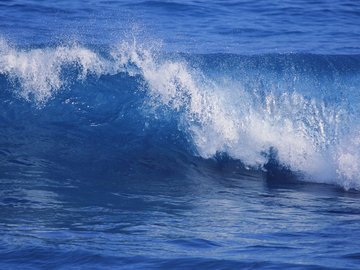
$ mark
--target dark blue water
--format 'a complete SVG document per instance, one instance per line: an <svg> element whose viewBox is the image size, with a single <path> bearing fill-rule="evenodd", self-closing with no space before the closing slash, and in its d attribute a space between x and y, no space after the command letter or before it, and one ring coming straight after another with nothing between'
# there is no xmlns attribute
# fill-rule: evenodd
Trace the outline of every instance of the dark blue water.
<svg viewBox="0 0 360 270"><path fill-rule="evenodd" d="M360 4L355 1L55 1L7 1L0 4L0 269L358 269L360 264L360 119Z"/></svg>

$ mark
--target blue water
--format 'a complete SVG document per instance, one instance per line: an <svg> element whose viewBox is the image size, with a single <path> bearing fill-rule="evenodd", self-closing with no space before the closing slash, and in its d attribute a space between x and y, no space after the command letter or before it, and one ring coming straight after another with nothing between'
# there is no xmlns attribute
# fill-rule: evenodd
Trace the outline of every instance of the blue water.
<svg viewBox="0 0 360 270"><path fill-rule="evenodd" d="M42 1L6 0L0 4L0 269L358 269L360 264L360 119L360 3L356 1L96 1Z"/></svg>

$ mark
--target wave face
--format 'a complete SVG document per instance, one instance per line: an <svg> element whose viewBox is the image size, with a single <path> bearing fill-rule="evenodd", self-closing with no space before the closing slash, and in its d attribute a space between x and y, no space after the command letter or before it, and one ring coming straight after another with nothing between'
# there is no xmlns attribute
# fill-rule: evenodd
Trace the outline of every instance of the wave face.
<svg viewBox="0 0 360 270"><path fill-rule="evenodd" d="M13 144L36 145L34 151L44 159L44 151L38 149L49 147L49 141L56 139L58 146L45 154L48 160L58 162L62 152L68 159L75 156L67 146L70 142L77 150L76 159L85 160L92 147L95 154L100 149L107 154L117 150L119 156L136 156L145 149L138 146L146 140L146 148L153 148L152 156L161 160L152 161L170 168L175 165L167 158L157 156L157 151L163 151L177 159L186 156L185 163L195 156L207 159L227 156L231 159L240 161L246 169L265 171L273 170L270 164L276 164L277 169L288 171L299 180L306 181L336 184L348 189L360 189L360 128L359 117L360 55L273 54L246 56L230 54L187 54L163 53L159 44L155 42L141 43L135 39L117 44L106 49L97 49L74 43L65 45L24 49L9 44L6 40L2 39L0 45L1 120L4 124L0 135ZM68 134L60 134L62 130L67 130ZM106 146L106 140L113 142Z"/></svg>

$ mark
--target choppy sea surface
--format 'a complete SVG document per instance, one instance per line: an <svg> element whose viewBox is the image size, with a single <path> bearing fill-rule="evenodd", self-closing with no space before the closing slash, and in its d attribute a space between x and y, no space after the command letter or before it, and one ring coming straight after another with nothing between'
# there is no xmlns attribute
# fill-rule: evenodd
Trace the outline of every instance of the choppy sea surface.
<svg viewBox="0 0 360 270"><path fill-rule="evenodd" d="M360 261L360 1L295 1L179 1L43 1L7 0L0 4L0 269L358 269Z"/></svg>

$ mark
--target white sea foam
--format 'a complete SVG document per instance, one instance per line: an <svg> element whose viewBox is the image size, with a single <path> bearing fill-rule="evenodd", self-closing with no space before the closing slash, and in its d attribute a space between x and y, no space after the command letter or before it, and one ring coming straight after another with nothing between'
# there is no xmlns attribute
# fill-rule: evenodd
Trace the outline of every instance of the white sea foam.
<svg viewBox="0 0 360 270"><path fill-rule="evenodd" d="M4 40L0 38L0 74L6 74L9 78L21 84L21 90L19 94L23 97L27 99L33 98L37 103L42 103L48 100L53 94L67 83L66 78L62 78L62 72L64 67L68 65L74 66L79 69L79 73L76 79L84 79L90 73L95 73L99 74L103 72L104 66L103 60L94 52L88 49L75 44L70 46L61 46L52 48L25 50L18 50L12 47Z"/></svg>
<svg viewBox="0 0 360 270"><path fill-rule="evenodd" d="M257 96L247 92L238 84L225 83L220 84L211 78L207 78L199 71L189 67L184 61L159 60L154 57L152 52L132 43L122 43L113 55L116 60L124 66L135 65L148 85L149 95L175 110L183 109L183 116L186 120L188 131L191 135L198 152L202 157L209 158L213 156L218 152L226 152L232 157L243 161L247 166L262 168L267 161L267 154L270 148L276 149L279 161L288 168L303 175L303 180L330 183L336 183L346 188L360 188L360 168L358 164L360 160L359 146L360 140L352 141L350 147L344 147L345 143L344 134L340 133L341 127L348 118L346 111L326 106L322 101L306 98L296 91L287 92L285 88L282 94L275 94L270 91L261 99Z"/></svg>
<svg viewBox="0 0 360 270"><path fill-rule="evenodd" d="M113 48L109 57L105 59L95 52L79 45L63 46L52 48L25 50L15 49L2 40L0 44L0 73L4 74L21 85L21 96L27 99L33 98L37 103L43 103L68 83L62 76L63 69L69 65L78 68L77 79L82 80L89 74L99 75L126 72L130 75L141 75L145 83L144 88L150 98L148 102L155 106L164 106L179 113L186 130L191 137L199 155L209 159L219 152L225 152L235 159L239 159L250 167L263 168L267 161L267 155L272 147L276 149L279 162L296 173L302 174L304 180L328 183L336 183L346 188L360 189L360 135L358 127L350 124L346 110L327 106L320 100L306 98L299 92L282 89L276 93L269 91L261 96L245 90L241 83L226 79L222 80L204 75L201 71L190 67L184 60L174 60L164 57L158 57L154 50L135 42L124 42Z"/></svg>

